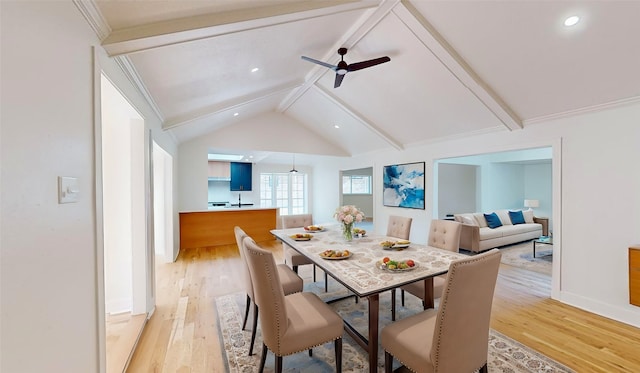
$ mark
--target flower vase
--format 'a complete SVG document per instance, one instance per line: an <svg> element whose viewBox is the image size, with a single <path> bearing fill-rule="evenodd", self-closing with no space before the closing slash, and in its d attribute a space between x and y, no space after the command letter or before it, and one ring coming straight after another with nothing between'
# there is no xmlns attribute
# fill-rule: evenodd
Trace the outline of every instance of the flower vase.
<svg viewBox="0 0 640 373"><path fill-rule="evenodd" d="M353 232L352 227L353 229L353 223L349 224L343 223L342 227L343 229L343 235L346 241L350 242L353 238Z"/></svg>

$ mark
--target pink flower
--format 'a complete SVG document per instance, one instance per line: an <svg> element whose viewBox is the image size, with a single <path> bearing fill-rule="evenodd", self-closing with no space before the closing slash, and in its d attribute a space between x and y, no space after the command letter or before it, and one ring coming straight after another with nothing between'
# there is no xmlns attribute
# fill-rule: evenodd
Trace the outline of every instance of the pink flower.
<svg viewBox="0 0 640 373"><path fill-rule="evenodd" d="M354 222L361 222L365 216L356 206L352 205L345 205L337 208L334 214L334 218L338 221L345 224L351 224Z"/></svg>

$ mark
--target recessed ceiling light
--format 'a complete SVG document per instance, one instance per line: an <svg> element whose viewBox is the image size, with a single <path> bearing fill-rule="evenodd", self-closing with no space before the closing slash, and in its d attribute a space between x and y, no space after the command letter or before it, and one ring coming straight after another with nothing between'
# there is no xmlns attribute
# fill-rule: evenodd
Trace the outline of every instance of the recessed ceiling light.
<svg viewBox="0 0 640 373"><path fill-rule="evenodd" d="M240 113L236 112L232 115L234 116L238 116L239 114Z"/></svg>
<svg viewBox="0 0 640 373"><path fill-rule="evenodd" d="M260 68L255 67L250 71L253 73L254 73L260 70L258 69Z"/></svg>
<svg viewBox="0 0 640 373"><path fill-rule="evenodd" d="M564 21L564 25L568 27L574 26L575 25L579 22L580 18L577 16L570 16Z"/></svg>
<svg viewBox="0 0 640 373"><path fill-rule="evenodd" d="M340 126L336 124L335 126L334 124L334 128L339 129L340 127Z"/></svg>

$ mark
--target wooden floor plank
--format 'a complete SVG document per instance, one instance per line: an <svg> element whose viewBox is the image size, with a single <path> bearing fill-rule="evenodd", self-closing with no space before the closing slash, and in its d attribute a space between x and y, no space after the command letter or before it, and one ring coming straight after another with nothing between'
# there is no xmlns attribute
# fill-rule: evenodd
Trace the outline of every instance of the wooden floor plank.
<svg viewBox="0 0 640 373"><path fill-rule="evenodd" d="M179 372L188 367L190 372L224 372L224 363L217 328L217 316L214 303L216 297L242 291L242 264L236 245L183 250L175 263L158 263L156 268L157 284L157 309L145 327L127 372L166 372L169 367ZM501 265L493 303L491 326L496 330L580 372L640 372L640 330L629 325L617 322L550 299L551 281L549 276L506 265ZM192 340L182 341L180 354L171 350L169 344L173 323L183 317L186 323L181 337ZM259 245L274 252L277 261L282 262L282 243L270 240ZM188 297L184 315L179 310L179 297Z"/></svg>

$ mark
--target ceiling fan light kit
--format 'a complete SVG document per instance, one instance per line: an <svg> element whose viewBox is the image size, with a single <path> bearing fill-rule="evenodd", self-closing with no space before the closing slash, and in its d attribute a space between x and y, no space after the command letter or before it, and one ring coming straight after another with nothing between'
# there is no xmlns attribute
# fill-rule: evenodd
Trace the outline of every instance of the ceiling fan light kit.
<svg viewBox="0 0 640 373"><path fill-rule="evenodd" d="M347 52L347 48L339 48L338 53L341 57L341 61L339 61L338 65L333 65L304 56L301 56L302 59L328 68L336 72L334 88L340 87L345 75L349 72L355 71L391 61L388 56L382 57L365 61L358 62L351 64L347 64L344 60L344 56Z"/></svg>

